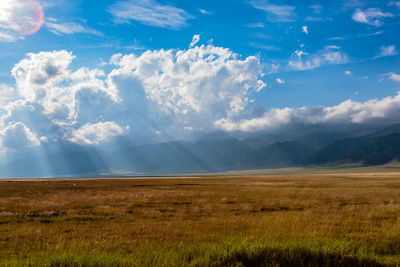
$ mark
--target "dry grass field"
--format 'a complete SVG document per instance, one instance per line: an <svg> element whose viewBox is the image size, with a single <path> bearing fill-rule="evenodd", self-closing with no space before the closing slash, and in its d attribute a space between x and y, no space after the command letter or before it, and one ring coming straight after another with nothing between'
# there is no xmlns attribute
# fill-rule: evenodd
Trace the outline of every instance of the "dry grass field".
<svg viewBox="0 0 400 267"><path fill-rule="evenodd" d="M395 266L400 264L400 172L341 173L337 171L331 173L270 175L240 175L232 176L129 179L0 180L0 266L233 266Z"/></svg>

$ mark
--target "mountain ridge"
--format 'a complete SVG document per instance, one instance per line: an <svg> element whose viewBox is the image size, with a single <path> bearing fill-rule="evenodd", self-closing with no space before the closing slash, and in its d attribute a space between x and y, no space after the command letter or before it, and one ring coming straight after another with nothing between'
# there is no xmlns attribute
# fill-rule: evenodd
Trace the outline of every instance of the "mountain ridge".
<svg viewBox="0 0 400 267"><path fill-rule="evenodd" d="M262 136L245 139L229 138L202 140L195 142L179 141L142 145L134 145L127 143L122 143L114 149L99 151L90 146L81 146L74 144L66 144L60 147L60 151L53 150L43 147L17 157L9 162L0 166L0 177L9 177L12 172L17 177L86 176L92 176L115 173L119 173L153 175L216 172L239 170L291 167L320 166L355 163L367 166L383 164L400 159L400 124L395 124L387 127L382 127L373 132L367 130L363 136L359 131L344 133L314 133L297 139L287 140L278 137ZM45 158L47 162L39 162L38 158Z"/></svg>

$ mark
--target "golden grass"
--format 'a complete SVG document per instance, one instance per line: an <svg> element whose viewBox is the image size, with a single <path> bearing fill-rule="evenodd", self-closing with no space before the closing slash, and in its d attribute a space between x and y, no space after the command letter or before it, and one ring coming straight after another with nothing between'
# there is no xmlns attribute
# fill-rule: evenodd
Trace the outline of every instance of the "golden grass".
<svg viewBox="0 0 400 267"><path fill-rule="evenodd" d="M260 255L257 259L262 266L273 260L284 266L283 257L292 257L294 262L300 260L289 253L300 251L303 258L315 259L310 265L326 264L325 258L318 262L316 254L354 258L362 265L367 265L361 260L371 260L370 264L400 264L400 172L348 173L290 175L192 178L29 180L0 180L0 265L63 265L98 265L100 260L105 265L136 265L145 264L170 265L192 264L197 265L228 265L254 263L248 260ZM280 252L278 261L274 254Z"/></svg>

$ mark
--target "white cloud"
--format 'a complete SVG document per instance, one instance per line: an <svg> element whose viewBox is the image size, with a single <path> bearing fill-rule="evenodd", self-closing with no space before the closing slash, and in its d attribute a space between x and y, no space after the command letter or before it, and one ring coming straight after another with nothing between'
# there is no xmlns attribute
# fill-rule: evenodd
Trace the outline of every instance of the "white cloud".
<svg viewBox="0 0 400 267"><path fill-rule="evenodd" d="M40 0L41 4L44 9L49 9L59 6L61 4L65 5L65 0Z"/></svg>
<svg viewBox="0 0 400 267"><path fill-rule="evenodd" d="M0 42L15 42L19 40L23 40L24 38L20 35L14 33L6 30L5 29L1 29L1 26L0 28Z"/></svg>
<svg viewBox="0 0 400 267"><path fill-rule="evenodd" d="M391 3L390 1L388 5L391 6L395 6L399 8L400 8L400 1L391 1Z"/></svg>
<svg viewBox="0 0 400 267"><path fill-rule="evenodd" d="M171 136L176 139L200 132L208 132L216 130L233 131L253 131L273 129L294 123L312 124L323 123L361 123L376 119L390 119L400 112L400 95L379 100L371 100L364 103L353 102L349 100L333 107L315 107L272 109L266 113L262 112L255 116L246 113L253 104L253 97L267 85L262 80L264 73L262 65L257 57L251 56L244 58L228 49L211 45L195 45L190 49L149 50L141 54L117 54L112 56L107 67L109 74L99 69L81 68L77 70L71 70L71 63L75 58L72 53L65 51L42 52L36 54L30 53L13 68L12 73L16 81L15 86L1 85L0 91L9 94L14 98L0 107L0 139L3 147L17 149L18 144L22 147L36 146L43 142L50 144L61 140L84 144L99 145L121 135L126 135L130 138L142 135ZM328 46L314 55L299 51L290 60L299 65L288 65L290 69L305 69L331 64L341 64L347 61L347 57L337 46ZM284 79L278 78L274 80L280 84L284 84ZM399 78L397 74L392 73L390 77L395 80Z"/></svg>
<svg viewBox="0 0 400 267"><path fill-rule="evenodd" d="M112 60L120 67L109 74L109 86L119 88L120 93L124 94L125 90L132 89L132 82L137 83L135 97L146 102L142 110L148 107L149 113L160 112L160 116L171 118L174 124L197 129L209 130L210 122L218 118L229 116L234 116L244 109L249 102L249 96L263 89L267 85L260 80L262 74L259 59L252 56L240 61L237 55L227 49L210 45L202 45L186 50L168 50L148 51L137 57L133 55L117 56ZM129 95L122 98L128 101Z"/></svg>
<svg viewBox="0 0 400 267"><path fill-rule="evenodd" d="M13 94L14 90L15 92L14 88L6 84L0 84L0 96L3 96Z"/></svg>
<svg viewBox="0 0 400 267"><path fill-rule="evenodd" d="M214 127L213 122L223 118L233 118L240 115L251 102L251 97L267 86L261 79L263 73L259 58L252 56L243 59L228 49L211 45L202 45L183 50L164 50L146 51L140 55L130 54L119 54L113 55L107 68L112 70L108 73L98 69L81 68L77 70L71 70L71 63L75 57L72 53L63 50L50 52L31 53L13 67L12 74L16 81L15 86L1 85L4 94L11 94L13 98L4 100L4 105L0 106L0 131L4 139L17 123L19 131L31 141L21 142L25 147L33 144L39 145L35 140L41 140L49 145L65 140L82 144L98 144L109 141L111 136L128 135L134 138L144 137L151 138L151 133L161 136L174 136L175 138L200 131L213 131ZM5 140L4 145L12 143ZM188 132L183 129L193 129Z"/></svg>
<svg viewBox="0 0 400 267"><path fill-rule="evenodd" d="M347 55L339 51L328 51L324 53L322 53L322 56L327 63L330 64L343 64L348 62L348 60Z"/></svg>
<svg viewBox="0 0 400 267"><path fill-rule="evenodd" d="M365 1L363 0L343 0L344 6L347 10L349 8L360 7L365 6Z"/></svg>
<svg viewBox="0 0 400 267"><path fill-rule="evenodd" d="M289 61L288 68L292 70L307 70L317 68L326 65L332 65L343 64L348 62L348 55L341 51L339 47L335 46L328 46L314 54L309 54L301 50L297 50L293 53L292 57Z"/></svg>
<svg viewBox="0 0 400 267"><path fill-rule="evenodd" d="M345 37L341 37L335 36L337 37L331 37L326 40L346 40L346 38Z"/></svg>
<svg viewBox="0 0 400 267"><path fill-rule="evenodd" d="M302 50L297 50L292 54L297 56L300 61L302 59L300 58L304 55L310 55Z"/></svg>
<svg viewBox="0 0 400 267"><path fill-rule="evenodd" d="M348 35L332 37L331 37L326 40L343 40L361 38L374 36L383 34L385 32L383 31L373 31L375 32L366 33L362 33L354 35Z"/></svg>
<svg viewBox="0 0 400 267"><path fill-rule="evenodd" d="M315 5L311 5L310 8L315 12L313 13L320 14L323 8L322 5L318 4L313 4Z"/></svg>
<svg viewBox="0 0 400 267"><path fill-rule="evenodd" d="M259 131L273 131L285 126L299 124L306 125L327 124L366 123L378 120L382 121L387 120L398 120L397 115L400 111L400 93L393 97L389 97L379 100L374 99L363 103L347 100L336 106L330 107L304 107L295 109L291 108L272 109L265 113L263 116L251 119L244 119L236 121L227 119L222 119L214 123L216 127L222 130L231 132L236 131L252 132Z"/></svg>
<svg viewBox="0 0 400 267"><path fill-rule="evenodd" d="M7 125L4 129L0 130L0 142L3 147L16 150L21 148L35 146L39 146L40 142L35 134L24 124L20 122L14 122Z"/></svg>
<svg viewBox="0 0 400 267"><path fill-rule="evenodd" d="M1 84L0 82L0 104L3 105L17 98L17 93L14 87L10 86L6 84Z"/></svg>
<svg viewBox="0 0 400 267"><path fill-rule="evenodd" d="M182 9L169 5L163 5L153 0L128 0L124 1L119 1L109 8L109 12L114 16L114 21L117 23L128 23L133 20L138 21L146 25L159 27L173 29L179 29L187 26L187 20L192 18L191 15Z"/></svg>
<svg viewBox="0 0 400 267"><path fill-rule="evenodd" d="M384 31L377 31L375 32L363 34L357 34L356 37L368 37L373 36L380 35L384 33Z"/></svg>
<svg viewBox="0 0 400 267"><path fill-rule="evenodd" d="M253 42L253 41L248 43L249 45L255 48L271 51L281 51L281 48L277 46L269 45L263 44L265 43Z"/></svg>
<svg viewBox="0 0 400 267"><path fill-rule="evenodd" d="M255 23L247 24L246 27L251 28L265 28L265 27L264 23L258 22L259 23Z"/></svg>
<svg viewBox="0 0 400 267"><path fill-rule="evenodd" d="M200 35L194 35L192 41L193 42L191 42L189 47L191 48L195 46L200 40Z"/></svg>
<svg viewBox="0 0 400 267"><path fill-rule="evenodd" d="M103 80L98 79L105 75L103 71L96 69L91 70L82 68L74 72L69 71L69 65L75 57L71 52L62 51L42 52L35 54L31 53L27 54L28 58L22 60L12 68L12 74L16 81L16 87L21 97L25 100L38 103L43 106L46 113L54 113L59 108L66 108L69 110L73 109L74 102L73 98L77 91L85 89L89 89L95 91L105 91L112 99L117 100L116 92L112 92L106 88Z"/></svg>
<svg viewBox="0 0 400 267"><path fill-rule="evenodd" d="M12 71L12 74L17 83L17 88L20 95L29 101L35 101L46 96L49 93L56 90L56 85L61 82L67 79L69 72L67 68L74 57L71 52L63 51L59 51L57 52L42 52L37 54L29 53L28 58L21 61L15 65ZM50 90L50 92L47 92L49 88L55 88Z"/></svg>
<svg viewBox="0 0 400 267"><path fill-rule="evenodd" d="M114 122L101 122L94 124L89 123L84 125L78 129L73 131L71 135L73 135L69 139L69 141L79 144L97 144L108 139L122 134L130 128L128 127L125 129L121 128L119 125Z"/></svg>
<svg viewBox="0 0 400 267"><path fill-rule="evenodd" d="M98 69L81 68L73 71L70 66L75 55L66 51L43 52L29 55L13 67L12 73L16 81L15 87L3 85L2 90L18 97L0 107L0 140L3 147L13 149L39 145L42 141L50 145L61 140L84 144L99 145L121 135L125 135L129 138L140 136L171 136L176 139L201 132L209 132L217 130L229 131L253 131L277 129L288 125L330 123L363 123L375 120L395 120L400 111L400 95L379 100L372 100L362 103L348 100L334 107L313 107L273 109L267 112L263 110L256 115L247 113L253 106L253 96L267 86L262 80L264 74L263 67L258 58L253 56L242 58L228 49L211 45L196 45L189 49L149 50L141 54L118 54L111 56L108 74ZM331 64L340 64L347 61L347 56L341 52L339 47L329 46L314 54L296 52L291 60L299 65L288 66L293 69L302 69ZM284 83L284 79L278 78L274 81L280 84ZM397 74L389 76L395 80L399 78Z"/></svg>
<svg viewBox="0 0 400 267"><path fill-rule="evenodd" d="M14 66L12 74L16 81L16 88L17 94L4 106L0 110L0 129L6 129L11 124L17 122L23 123L32 133L40 132L41 139L48 140L55 140L66 139L75 125L100 120L103 112L107 113L112 108L111 103L119 103L118 94L106 87L105 76L103 70L82 68L74 72L69 69L70 64L74 57L71 52L63 51L41 52L37 54L29 53L27 57Z"/></svg>
<svg viewBox="0 0 400 267"><path fill-rule="evenodd" d="M207 15L211 15L213 12L205 10L206 9L199 9L199 12L202 14Z"/></svg>
<svg viewBox="0 0 400 267"><path fill-rule="evenodd" d="M308 31L308 27L306 26L302 26L302 30L307 36L309 32Z"/></svg>
<svg viewBox="0 0 400 267"><path fill-rule="evenodd" d="M344 74L347 75L352 75L352 72L349 70L345 70Z"/></svg>
<svg viewBox="0 0 400 267"><path fill-rule="evenodd" d="M84 26L78 23L72 22L57 22L57 20L51 19L53 20L48 20L45 24L49 30L55 34L60 35L69 34L82 33L95 35L100 36L102 36L102 33L96 30L86 26Z"/></svg>
<svg viewBox="0 0 400 267"><path fill-rule="evenodd" d="M334 20L330 17L314 16L307 16L305 19L305 21L312 22L330 21L332 21Z"/></svg>
<svg viewBox="0 0 400 267"><path fill-rule="evenodd" d="M326 49L339 50L342 48L340 46L334 45L329 45L324 48Z"/></svg>
<svg viewBox="0 0 400 267"><path fill-rule="evenodd" d="M296 19L295 8L294 6L284 5L280 5L272 4L268 1L264 0L253 0L249 2L254 8L259 9L264 11L268 14L268 18L270 21L283 22L291 22L295 20Z"/></svg>
<svg viewBox="0 0 400 267"><path fill-rule="evenodd" d="M282 67L281 63L276 62L273 62L269 63L265 63L263 64L265 72L268 74L278 73L282 68Z"/></svg>
<svg viewBox="0 0 400 267"><path fill-rule="evenodd" d="M372 25L378 27L383 25L383 18L395 16L391 13L387 12L383 12L378 8L370 8L366 10L356 9L352 16L352 19L357 22Z"/></svg>
<svg viewBox="0 0 400 267"><path fill-rule="evenodd" d="M397 82L400 82L400 74L398 74L391 72L393 73L390 73L388 74L390 79Z"/></svg>
<svg viewBox="0 0 400 267"><path fill-rule="evenodd" d="M374 57L377 58L389 56L394 56L398 54L397 49L396 51L396 46L392 45L388 45L390 46L383 46L380 48L380 52Z"/></svg>

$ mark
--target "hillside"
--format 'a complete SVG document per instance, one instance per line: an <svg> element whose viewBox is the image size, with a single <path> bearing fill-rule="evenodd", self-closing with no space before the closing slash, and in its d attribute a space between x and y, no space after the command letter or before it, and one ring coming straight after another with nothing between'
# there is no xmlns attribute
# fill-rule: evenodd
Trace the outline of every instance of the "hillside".
<svg viewBox="0 0 400 267"><path fill-rule="evenodd" d="M309 161L310 164L317 164L350 163L358 162L364 165L375 165L384 164L399 158L400 154L400 133L393 133L388 135L376 137L365 137L341 140L337 141L312 155Z"/></svg>

